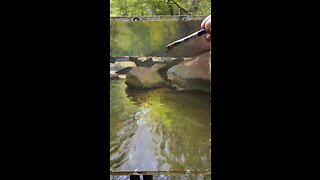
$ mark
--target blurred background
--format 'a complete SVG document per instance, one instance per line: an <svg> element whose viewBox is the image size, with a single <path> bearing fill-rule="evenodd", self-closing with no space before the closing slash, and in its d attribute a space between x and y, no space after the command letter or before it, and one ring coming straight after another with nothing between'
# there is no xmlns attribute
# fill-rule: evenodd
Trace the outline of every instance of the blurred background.
<svg viewBox="0 0 320 180"><path fill-rule="evenodd" d="M121 16L144 16L165 15L189 15L194 16L205 15L209 15L211 12L211 0L110 0L110 17Z"/></svg>

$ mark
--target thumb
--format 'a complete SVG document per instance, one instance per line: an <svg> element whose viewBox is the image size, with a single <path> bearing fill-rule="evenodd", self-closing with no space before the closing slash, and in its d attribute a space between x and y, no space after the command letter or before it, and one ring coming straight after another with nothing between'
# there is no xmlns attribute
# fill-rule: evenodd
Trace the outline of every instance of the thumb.
<svg viewBox="0 0 320 180"><path fill-rule="evenodd" d="M212 18L208 19L205 25L205 28L208 34L211 34L211 19Z"/></svg>

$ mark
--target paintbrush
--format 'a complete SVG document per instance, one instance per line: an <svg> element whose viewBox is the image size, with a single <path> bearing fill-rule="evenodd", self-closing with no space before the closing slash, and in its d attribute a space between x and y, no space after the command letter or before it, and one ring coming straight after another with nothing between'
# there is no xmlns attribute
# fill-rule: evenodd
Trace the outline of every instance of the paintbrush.
<svg viewBox="0 0 320 180"><path fill-rule="evenodd" d="M168 46L167 44L166 51L167 52L175 47L176 47L181 44L197 37L199 37L207 33L205 29L202 29L194 33L183 38L173 42L174 43L170 43Z"/></svg>

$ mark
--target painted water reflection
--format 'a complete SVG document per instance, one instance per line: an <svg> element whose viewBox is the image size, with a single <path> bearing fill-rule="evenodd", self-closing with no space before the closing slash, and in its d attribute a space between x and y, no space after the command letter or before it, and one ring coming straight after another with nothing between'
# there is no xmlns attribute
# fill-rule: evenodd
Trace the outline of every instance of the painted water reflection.
<svg viewBox="0 0 320 180"><path fill-rule="evenodd" d="M110 127L110 157L110 171L124 171L141 170L145 171L194 170L207 170L211 171L211 141L210 96L209 94L199 92L187 93L175 93L165 89L159 89L147 91L127 91L123 80L113 80L110 84L110 120L111 118Z"/></svg>

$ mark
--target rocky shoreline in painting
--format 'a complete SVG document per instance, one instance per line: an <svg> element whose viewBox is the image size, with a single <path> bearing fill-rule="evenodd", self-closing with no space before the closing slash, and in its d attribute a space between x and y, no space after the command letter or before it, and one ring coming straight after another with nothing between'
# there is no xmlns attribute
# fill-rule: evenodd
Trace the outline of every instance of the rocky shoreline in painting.
<svg viewBox="0 0 320 180"><path fill-rule="evenodd" d="M211 59L210 52L206 52L195 58L184 58L162 57L131 57L127 56L123 57L110 57L110 79L115 80L124 79L127 86L132 89L140 89L140 90L166 87L174 90L183 91L198 90L209 93L211 92Z"/></svg>

